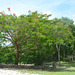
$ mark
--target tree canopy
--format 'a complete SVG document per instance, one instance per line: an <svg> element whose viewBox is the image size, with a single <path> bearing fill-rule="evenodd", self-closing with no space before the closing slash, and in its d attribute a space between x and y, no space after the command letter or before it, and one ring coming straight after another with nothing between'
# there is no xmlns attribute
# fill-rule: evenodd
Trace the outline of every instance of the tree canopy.
<svg viewBox="0 0 75 75"><path fill-rule="evenodd" d="M67 18L61 17L63 18L59 19L56 18L52 20L47 19L52 15L42 14L38 13L37 11L33 12L32 13L29 9L28 13L30 14L26 15L21 15L17 17L15 13L14 14L10 14L10 15L0 12L0 40L1 40L0 42L10 42L10 45L8 46L7 47L8 52L6 54L6 58L7 56L8 60L12 58L11 62L12 61L15 60L15 64L18 65L18 63L20 60L21 57L22 59L24 55L29 52L34 55L34 54L38 57L39 57L42 59L40 60L44 59L43 62L39 60L39 61L43 63L48 57L46 59L43 58L46 57L47 52L50 52L48 53L53 54L55 51L53 49L57 48L58 54L59 64L60 62L60 53L61 45L66 46L70 45L69 44L74 48L74 39L75 35L74 32L75 32L74 28L75 26L73 25L73 21ZM16 57L14 60L12 56L13 54L14 58L16 55ZM8 53L11 52L11 51L13 52L9 55ZM43 53L43 57L41 58L40 55L41 57ZM10 13L10 8L8 10ZM36 56L35 58L37 60ZM35 61L34 62L37 64ZM55 48L53 48L54 46ZM49 51L50 50L52 51ZM49 57L49 54L48 55ZM9 57L11 58L8 58Z"/></svg>

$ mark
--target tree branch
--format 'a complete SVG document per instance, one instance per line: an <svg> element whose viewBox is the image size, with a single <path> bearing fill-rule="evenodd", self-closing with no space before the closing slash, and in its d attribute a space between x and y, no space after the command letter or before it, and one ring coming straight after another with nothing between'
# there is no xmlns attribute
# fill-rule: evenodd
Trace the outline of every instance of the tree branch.
<svg viewBox="0 0 75 75"><path fill-rule="evenodd" d="M19 44L19 47L21 45L26 36L27 35L24 35L21 40Z"/></svg>
<svg viewBox="0 0 75 75"><path fill-rule="evenodd" d="M9 40L13 43L15 42L11 41L13 40L7 37L2 37Z"/></svg>
<svg viewBox="0 0 75 75"><path fill-rule="evenodd" d="M20 57L24 55L24 54L28 52L38 44L37 42L35 45L31 47L23 53L20 55Z"/></svg>
<svg viewBox="0 0 75 75"><path fill-rule="evenodd" d="M6 32L8 33L14 43L13 37L12 39L11 33L10 35L11 31ZM9 32L10 32L10 33L9 33Z"/></svg>
<svg viewBox="0 0 75 75"><path fill-rule="evenodd" d="M32 40L36 40L31 38L23 42L22 42L17 46L21 47L20 46L28 41Z"/></svg>
<svg viewBox="0 0 75 75"><path fill-rule="evenodd" d="M58 44L56 44L56 48L59 49L58 46Z"/></svg>

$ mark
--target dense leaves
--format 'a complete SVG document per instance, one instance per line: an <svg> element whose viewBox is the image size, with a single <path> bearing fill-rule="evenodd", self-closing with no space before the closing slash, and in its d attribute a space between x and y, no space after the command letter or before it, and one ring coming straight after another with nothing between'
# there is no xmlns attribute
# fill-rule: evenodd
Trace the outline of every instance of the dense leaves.
<svg viewBox="0 0 75 75"><path fill-rule="evenodd" d="M28 63L34 63L36 65L41 65L46 61L55 61L51 59L53 58L55 59L54 57L58 50L58 60L60 57L60 51L65 51L61 49L62 46L66 46L66 48L69 44L70 45L72 49L73 50L75 46L74 47L75 35L74 31L75 32L74 28L75 26L73 25L73 21L68 19L69 18L64 18L58 19L56 18L52 20L47 19L52 15L43 14L39 14L37 11L33 12L32 13L29 9L28 13L30 14L26 15L21 15L17 17L15 13L13 15L11 14L9 15L4 13L0 13L0 41L2 45L5 41L6 44L7 45L6 41L7 42L10 42L9 46L7 46L7 47L3 45L1 46L3 46L1 50L2 52L3 48L8 48L3 50L5 51L3 51L5 55L3 56L5 57L3 61L0 62L5 62L5 63L9 62L10 63L14 63L18 65L19 62ZM10 12L10 8L8 8L9 13ZM0 58L2 60L3 57ZM3 53L0 54L3 55Z"/></svg>

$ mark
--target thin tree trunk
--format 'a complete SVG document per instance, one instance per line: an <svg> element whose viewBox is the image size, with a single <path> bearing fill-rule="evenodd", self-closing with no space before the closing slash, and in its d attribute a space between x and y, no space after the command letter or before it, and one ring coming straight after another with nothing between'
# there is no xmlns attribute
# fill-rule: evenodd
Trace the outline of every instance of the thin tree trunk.
<svg viewBox="0 0 75 75"><path fill-rule="evenodd" d="M72 55L72 64L74 62L73 57Z"/></svg>
<svg viewBox="0 0 75 75"><path fill-rule="evenodd" d="M65 63L65 51L64 49L64 55L63 60Z"/></svg>
<svg viewBox="0 0 75 75"><path fill-rule="evenodd" d="M58 48L58 54L59 66L60 64L60 50Z"/></svg>
<svg viewBox="0 0 75 75"><path fill-rule="evenodd" d="M60 44L58 45L57 43L56 46L58 52L58 56L59 66L60 64Z"/></svg>

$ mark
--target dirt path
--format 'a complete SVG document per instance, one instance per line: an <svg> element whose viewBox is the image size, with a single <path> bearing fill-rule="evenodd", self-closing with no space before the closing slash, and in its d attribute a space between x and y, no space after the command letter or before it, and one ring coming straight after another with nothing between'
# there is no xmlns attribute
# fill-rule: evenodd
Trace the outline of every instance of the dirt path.
<svg viewBox="0 0 75 75"><path fill-rule="evenodd" d="M5 69L0 69L0 75L40 75L38 74L33 74L25 73L21 73L17 71Z"/></svg>

